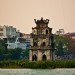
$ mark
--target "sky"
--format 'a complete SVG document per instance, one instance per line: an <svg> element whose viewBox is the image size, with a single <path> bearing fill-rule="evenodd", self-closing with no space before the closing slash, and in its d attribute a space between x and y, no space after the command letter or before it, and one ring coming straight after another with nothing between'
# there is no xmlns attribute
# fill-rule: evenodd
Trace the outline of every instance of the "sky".
<svg viewBox="0 0 75 75"><path fill-rule="evenodd" d="M4 26L3 25L13 26L20 30L22 32L28 34L32 32L32 27L35 27L36 25L34 21L34 19L41 19L42 16L45 19L49 19L50 21L48 26L52 28L53 29L52 32L54 33L60 29L64 29L65 33L70 32L75 32L75 0L0 0L0 25Z"/></svg>

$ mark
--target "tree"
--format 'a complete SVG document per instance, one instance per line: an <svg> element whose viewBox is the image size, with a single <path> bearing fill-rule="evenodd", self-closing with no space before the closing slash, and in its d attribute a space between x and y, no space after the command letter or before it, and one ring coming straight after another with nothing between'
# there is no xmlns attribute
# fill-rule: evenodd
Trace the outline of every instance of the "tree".
<svg viewBox="0 0 75 75"><path fill-rule="evenodd" d="M63 56L64 55L63 46L62 42L60 40L59 42L57 50L58 48L57 53L58 56Z"/></svg>
<svg viewBox="0 0 75 75"><path fill-rule="evenodd" d="M0 47L0 60L3 60L4 58L3 53L4 55L4 47Z"/></svg>
<svg viewBox="0 0 75 75"><path fill-rule="evenodd" d="M11 54L11 59L13 60L20 59L20 54L21 56L22 49L18 48L14 49L12 49L10 50Z"/></svg>
<svg viewBox="0 0 75 75"><path fill-rule="evenodd" d="M70 46L71 40L70 42L70 37L68 37L63 35L59 36L61 35L54 35L54 40L55 38L54 43L55 41L55 46L56 50L55 53L59 55L62 55L67 52L67 51Z"/></svg>
<svg viewBox="0 0 75 75"><path fill-rule="evenodd" d="M29 57L29 49L25 50L22 52L22 54L23 58L28 59Z"/></svg>

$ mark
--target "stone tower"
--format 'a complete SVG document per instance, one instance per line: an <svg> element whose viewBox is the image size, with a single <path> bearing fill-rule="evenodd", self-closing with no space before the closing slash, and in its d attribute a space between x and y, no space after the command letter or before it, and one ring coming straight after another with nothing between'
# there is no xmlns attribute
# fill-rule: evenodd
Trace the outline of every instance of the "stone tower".
<svg viewBox="0 0 75 75"><path fill-rule="evenodd" d="M49 19L44 20L42 17L41 20L38 20L34 19L35 23L36 23L36 27L32 28L31 39L31 43L29 53L29 60L31 61L35 61L46 60L50 60L50 42L49 38L50 40L50 36L52 33L52 28L48 27Z"/></svg>

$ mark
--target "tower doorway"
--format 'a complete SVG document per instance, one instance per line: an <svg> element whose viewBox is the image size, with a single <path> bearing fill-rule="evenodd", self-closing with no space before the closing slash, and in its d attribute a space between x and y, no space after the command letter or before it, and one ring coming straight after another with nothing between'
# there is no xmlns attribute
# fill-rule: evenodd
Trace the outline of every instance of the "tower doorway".
<svg viewBox="0 0 75 75"><path fill-rule="evenodd" d="M32 57L32 61L37 61L37 56L34 54Z"/></svg>
<svg viewBox="0 0 75 75"><path fill-rule="evenodd" d="M45 61L47 60L47 58L45 54L42 56L42 60Z"/></svg>

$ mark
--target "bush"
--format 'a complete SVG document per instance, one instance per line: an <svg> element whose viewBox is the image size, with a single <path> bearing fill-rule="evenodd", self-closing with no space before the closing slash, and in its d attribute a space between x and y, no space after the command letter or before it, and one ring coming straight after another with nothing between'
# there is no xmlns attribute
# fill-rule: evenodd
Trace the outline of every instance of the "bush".
<svg viewBox="0 0 75 75"><path fill-rule="evenodd" d="M68 60L64 61L66 60L58 61L39 61L35 62L31 61L17 60L3 60L5 61L0 61L0 68L26 68L39 69L46 69L51 68L49 69L54 68L75 68L75 60Z"/></svg>

